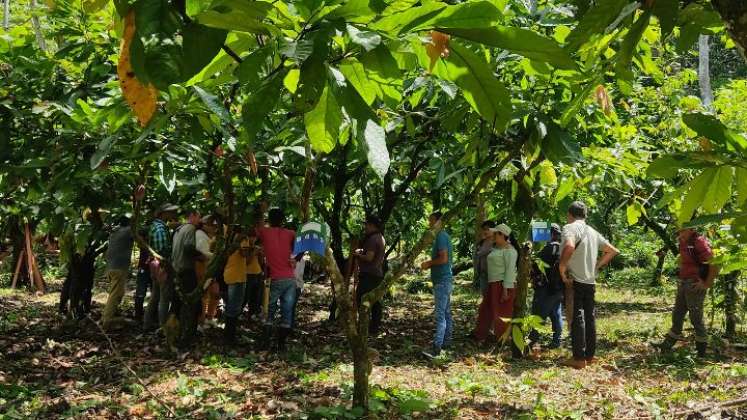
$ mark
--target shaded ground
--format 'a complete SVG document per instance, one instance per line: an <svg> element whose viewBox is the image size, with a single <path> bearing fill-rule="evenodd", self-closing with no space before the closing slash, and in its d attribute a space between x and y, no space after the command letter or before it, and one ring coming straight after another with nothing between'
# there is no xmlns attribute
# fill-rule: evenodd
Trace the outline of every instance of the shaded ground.
<svg viewBox="0 0 747 420"><path fill-rule="evenodd" d="M241 346L228 353L221 348L219 329L207 329L194 352L176 357L165 351L156 335L144 335L135 327L110 335L111 344L92 320L81 322L77 327L66 328L55 310L58 292L39 297L0 288L0 418L100 417L105 418L162 417L173 415L188 418L354 417L357 413L346 408L351 394L352 368L343 335L321 322L326 317L327 287L312 284L303 296L301 306L301 332L295 335L289 352L284 357L253 351L256 328L245 328ZM386 332L372 344L381 354L372 375L372 408L380 417L463 418L671 418L711 416L747 417L743 407L720 404L747 397L747 355L720 345L705 362L693 359L692 349L684 346L668 357L658 356L647 343L667 330L672 290L626 290L602 287L598 289L600 342L599 362L582 372L561 367L558 362L568 355L567 349L542 352L535 360L511 361L503 351L475 346L464 338L472 328L477 298L464 287L457 287L454 309L457 341L449 357L433 362L419 358L419 350L428 344L431 328L430 314L432 300L427 293L411 294L398 290L387 308ZM101 304L106 294L98 292L95 299ZM131 311L131 300L126 301L124 313ZM100 304L91 318L98 320Z"/></svg>

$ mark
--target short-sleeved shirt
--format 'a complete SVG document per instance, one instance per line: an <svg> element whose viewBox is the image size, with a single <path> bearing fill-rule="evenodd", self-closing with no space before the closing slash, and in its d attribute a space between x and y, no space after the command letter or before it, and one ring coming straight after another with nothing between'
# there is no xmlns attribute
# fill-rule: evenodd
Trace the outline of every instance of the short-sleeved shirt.
<svg viewBox="0 0 747 420"><path fill-rule="evenodd" d="M593 228L587 225L584 220L577 220L572 223L565 225L562 231L562 243L564 247L567 243L571 243L575 245L575 250L567 264L568 272L572 279L578 282L588 284L595 284L596 274L596 266L600 250L609 245L609 241Z"/></svg>
<svg viewBox="0 0 747 420"><path fill-rule="evenodd" d="M155 219L152 223L149 232L149 243L152 249L162 257L167 259L171 257L172 247L170 231L165 222L159 219Z"/></svg>
<svg viewBox="0 0 747 420"><path fill-rule="evenodd" d="M130 227L120 227L112 232L109 239L106 257L107 263L107 268L111 270L129 270L131 261L131 257L134 240Z"/></svg>
<svg viewBox="0 0 747 420"><path fill-rule="evenodd" d="M504 288L513 288L517 274L517 258L518 254L515 248L513 246L506 248L494 248L487 257L487 263L488 283L502 282Z"/></svg>
<svg viewBox="0 0 747 420"><path fill-rule="evenodd" d="M433 259L437 258L440 251L446 250L448 255L448 259L446 264L434 266L431 267L431 279L433 282L452 281L452 264L453 252L450 237L446 231L442 230L436 235L432 248L431 257Z"/></svg>
<svg viewBox="0 0 747 420"><path fill-rule="evenodd" d="M177 228L172 245L171 262L174 270L178 273L195 269L195 263L198 253L196 247L196 238L195 234L197 229L194 225L188 223Z"/></svg>
<svg viewBox="0 0 747 420"><path fill-rule="evenodd" d="M709 242L707 238L701 235L697 235L691 240L679 240L680 257L679 272L679 278L684 279L697 279L700 277L699 270L699 264L706 264L714 256Z"/></svg>
<svg viewBox="0 0 747 420"><path fill-rule="evenodd" d="M247 268L246 257L242 253L241 247L230 255L224 269L224 280L226 284L236 284L246 282ZM242 247L248 247L248 241L244 240L241 244Z"/></svg>
<svg viewBox="0 0 747 420"><path fill-rule="evenodd" d="M374 258L369 262L360 260L359 267L360 272L377 276L383 276L383 264L385 256L385 240L383 236L380 232L377 232L372 234L367 235L363 242L362 247L364 254L370 252L374 252Z"/></svg>
<svg viewBox="0 0 747 420"><path fill-rule="evenodd" d="M293 267L291 264L291 258L295 235L294 231L278 227L259 227L257 230L257 236L261 240L265 255L269 275L273 280L286 279L293 279L295 276Z"/></svg>

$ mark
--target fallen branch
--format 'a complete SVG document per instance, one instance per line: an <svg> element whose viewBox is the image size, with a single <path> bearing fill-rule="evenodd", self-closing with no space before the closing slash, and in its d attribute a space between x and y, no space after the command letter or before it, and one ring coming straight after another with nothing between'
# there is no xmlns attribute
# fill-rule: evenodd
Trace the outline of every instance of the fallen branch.
<svg viewBox="0 0 747 420"><path fill-rule="evenodd" d="M167 410L172 417L176 418L177 416L174 410L165 402L154 393L150 389L124 359L117 349L115 347L111 339L104 329L89 316L91 315L86 315L86 318L91 322L96 325L101 334L105 337L115 357L148 393L152 397L164 408Z"/></svg>

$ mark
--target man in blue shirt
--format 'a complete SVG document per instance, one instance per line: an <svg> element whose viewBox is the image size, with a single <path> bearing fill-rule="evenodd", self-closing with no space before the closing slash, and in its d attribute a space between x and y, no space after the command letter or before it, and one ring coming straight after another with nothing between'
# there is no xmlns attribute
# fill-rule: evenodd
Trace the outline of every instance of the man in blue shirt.
<svg viewBox="0 0 747 420"><path fill-rule="evenodd" d="M426 357L437 357L443 348L448 348L451 342L452 330L452 319L450 305L450 301L453 288L452 263L453 254L451 241L447 231L441 230L436 234L431 253L431 259L422 263L421 269L431 269L431 280L433 284L435 329L432 352L422 352ZM440 228L442 212L433 212L429 218L429 229L436 229Z"/></svg>

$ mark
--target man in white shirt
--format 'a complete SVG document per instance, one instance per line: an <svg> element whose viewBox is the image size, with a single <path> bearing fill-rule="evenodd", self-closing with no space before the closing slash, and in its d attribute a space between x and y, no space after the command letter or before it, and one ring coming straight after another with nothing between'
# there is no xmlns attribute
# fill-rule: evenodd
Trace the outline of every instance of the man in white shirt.
<svg viewBox="0 0 747 420"><path fill-rule="evenodd" d="M562 250L559 266L561 276L567 288L572 290L573 318L571 324L571 334L573 353L573 357L564 363L568 366L580 369L593 362L596 347L595 304L595 281L599 270L608 264L619 252L609 241L593 228L586 224L587 208L583 202L575 201L570 206L568 210L568 223L563 227L561 241ZM604 254L599 258L600 251Z"/></svg>

